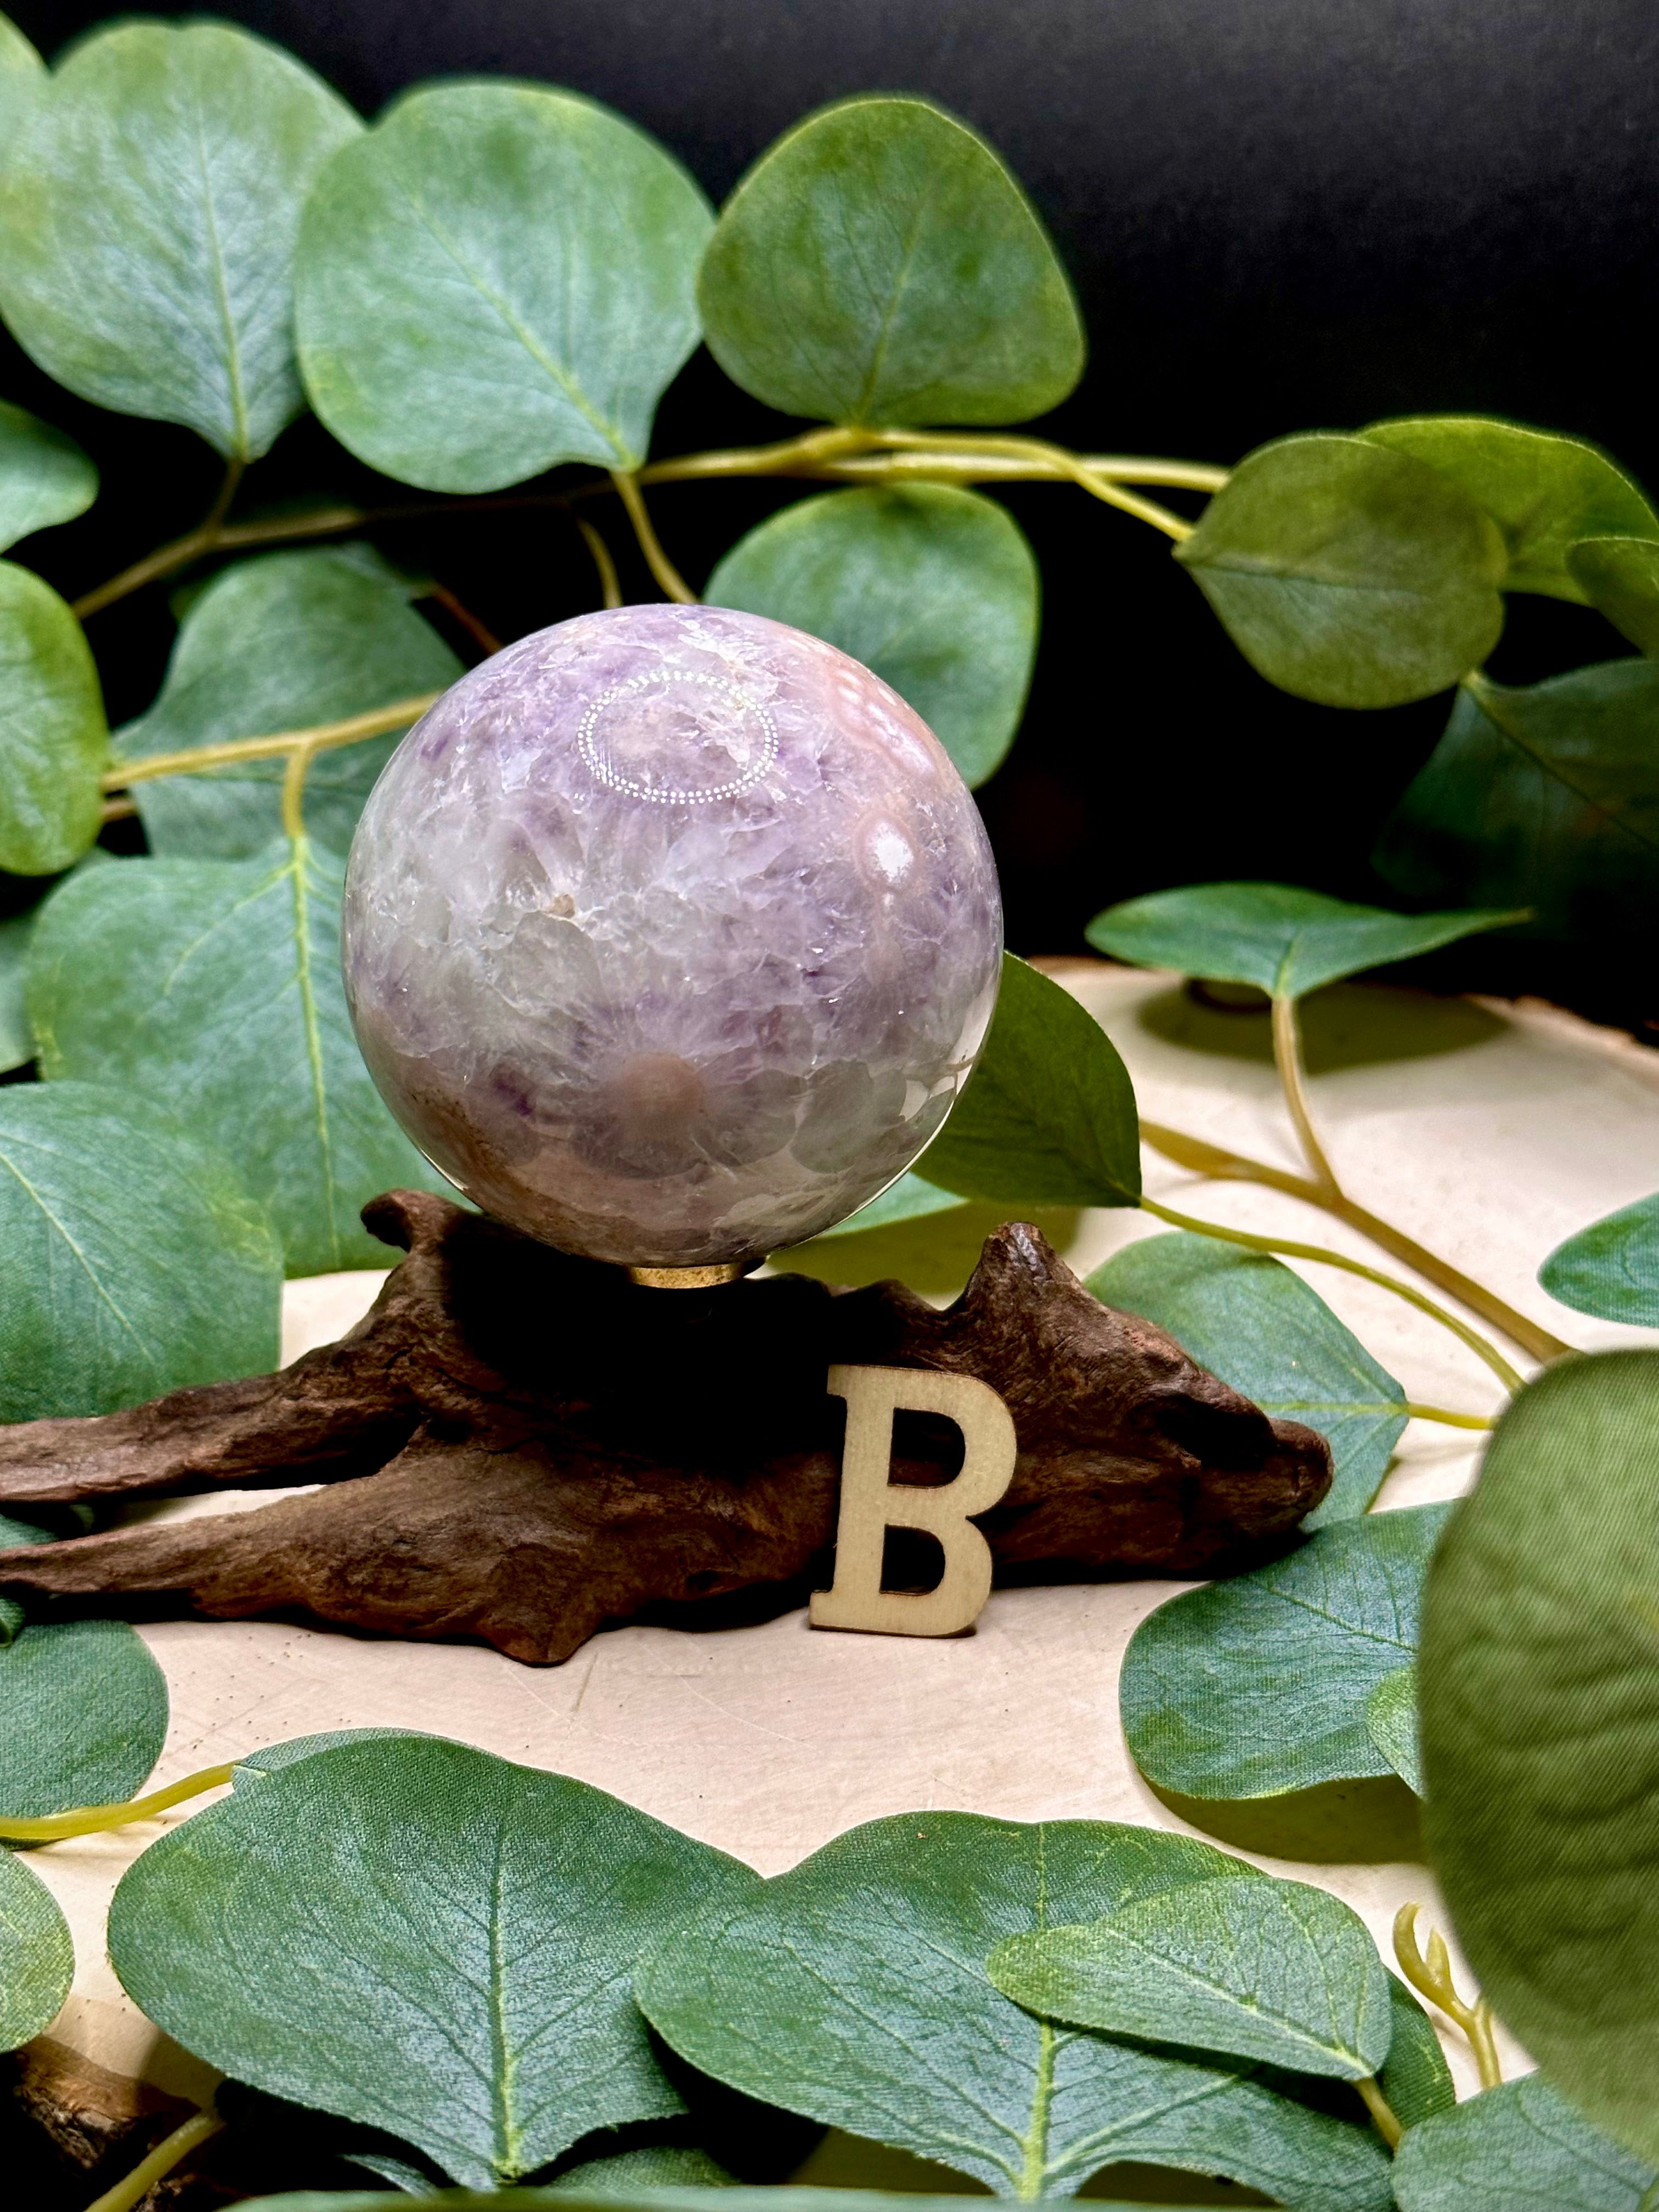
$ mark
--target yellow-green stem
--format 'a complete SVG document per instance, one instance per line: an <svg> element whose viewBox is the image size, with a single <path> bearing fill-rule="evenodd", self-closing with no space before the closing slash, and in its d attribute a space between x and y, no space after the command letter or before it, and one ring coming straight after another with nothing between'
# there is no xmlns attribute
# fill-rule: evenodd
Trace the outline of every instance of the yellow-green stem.
<svg viewBox="0 0 1659 2212"><path fill-rule="evenodd" d="M87 2208L87 2212L131 2212L158 2184L188 2156L222 2130L225 2123L210 2109L195 2114L164 2139L137 2167Z"/></svg>
<svg viewBox="0 0 1659 2212"><path fill-rule="evenodd" d="M1397 2148L1403 2137L1403 2128L1387 2100L1375 2077L1364 2077L1356 2081L1353 2085L1365 2105L1378 2130L1391 2150Z"/></svg>
<svg viewBox="0 0 1659 2212"><path fill-rule="evenodd" d="M684 605L696 605L696 598L662 549L650 519L636 474L613 471L612 478L652 576L671 600Z"/></svg>
<svg viewBox="0 0 1659 2212"><path fill-rule="evenodd" d="M600 586L604 607L608 610L618 608L623 603L618 574L607 544L599 530L583 517L576 516L574 520L594 562Z"/></svg>
<svg viewBox="0 0 1659 2212"><path fill-rule="evenodd" d="M201 1771L162 1789L131 1801L78 1808L52 1815L0 1820L0 1840L44 1844L111 1829L149 1819L176 1804L231 1782L235 1770L231 1763Z"/></svg>
<svg viewBox="0 0 1659 2212"><path fill-rule="evenodd" d="M304 786L317 749L313 744L303 743L295 746L288 757L282 788L281 811L283 832L292 841L298 841L305 836L303 809Z"/></svg>
<svg viewBox="0 0 1659 2212"><path fill-rule="evenodd" d="M244 762L282 757L303 746L314 753L346 745L385 734L416 721L442 694L434 691L395 702L380 709L313 727L238 740L167 754L153 754L124 763L102 775L100 787L106 792L124 791L137 783L173 775L195 773Z"/></svg>
<svg viewBox="0 0 1659 2212"><path fill-rule="evenodd" d="M1340 1196L1340 1187L1315 1129L1305 1090L1298 1012L1295 998L1277 993L1272 998L1272 1035L1275 1061L1288 1111L1315 1182L1333 1196Z"/></svg>
<svg viewBox="0 0 1659 2212"><path fill-rule="evenodd" d="M1467 1430L1490 1431L1497 1425L1492 1417L1457 1411L1416 1402L1408 1402L1406 1409L1409 1417Z"/></svg>
<svg viewBox="0 0 1659 2212"><path fill-rule="evenodd" d="M1045 461L1060 476L1069 477L1097 498L1154 526L1178 543L1191 535L1194 526L1160 505L1126 489L1109 477L1096 474L1085 461L1064 448L1041 441L1017 438L985 437L965 441L951 434L899 431L872 433L876 443L894 450L927 453L961 450L966 442L986 453Z"/></svg>
<svg viewBox="0 0 1659 2212"><path fill-rule="evenodd" d="M1437 1930L1431 1930L1426 1956L1417 1938L1416 1921L1422 1906L1413 1900L1400 1907L1392 1929L1395 1952L1403 1974L1418 1993L1437 2005L1466 2036L1475 2059L1479 2081L1482 2090L1502 2085L1503 2075L1495 2038L1495 2026L1491 2003L1482 1996L1471 2003L1462 1998L1452 1979L1448 1948Z"/></svg>

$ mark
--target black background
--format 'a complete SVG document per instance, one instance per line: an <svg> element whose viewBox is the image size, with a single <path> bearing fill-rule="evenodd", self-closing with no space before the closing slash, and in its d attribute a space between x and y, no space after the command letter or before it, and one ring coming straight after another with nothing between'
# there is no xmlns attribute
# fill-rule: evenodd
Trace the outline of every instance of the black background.
<svg viewBox="0 0 1659 2212"><path fill-rule="evenodd" d="M1650 0L237 0L216 10L291 47L370 116L397 89L436 74L507 73L562 83L604 100L658 134L720 201L753 157L805 109L859 88L922 91L969 120L1005 153L1051 226L1081 297L1092 354L1085 384L1045 427L1075 446L1228 461L1273 434L1416 410L1480 410L1595 438L1650 484L1659 481L1652 342L1659 262L1659 9ZM1079 949L1081 923L1107 902L1170 882L1275 877L1386 899L1366 860L1377 825L1437 737L1448 702L1346 715L1286 699L1247 670L1156 534L1062 488L1027 487L1009 496L1043 562L1046 631L1025 727L1011 762L980 794L1002 864L1012 944L1027 952ZM217 466L198 440L76 407L7 349L0 390L75 429L105 465L108 495L96 515L42 543L40 564L72 592L199 517ZM387 550L427 563L504 637L592 604L592 578L567 528L541 515L394 532ZM1635 1019L1659 1006L1636 947L1568 955L1492 939L1453 956L1443 979L1537 987ZM690 486L656 494L659 529L695 585L741 529L799 489ZM1587 611L1517 599L1493 672L1513 682L1628 649ZM700 354L660 411L656 452L775 434L782 423L737 393ZM159 592L94 618L117 718L147 703L169 643ZM375 489L310 423L288 432L244 496ZM16 0L13 17L49 56L107 9Z"/></svg>

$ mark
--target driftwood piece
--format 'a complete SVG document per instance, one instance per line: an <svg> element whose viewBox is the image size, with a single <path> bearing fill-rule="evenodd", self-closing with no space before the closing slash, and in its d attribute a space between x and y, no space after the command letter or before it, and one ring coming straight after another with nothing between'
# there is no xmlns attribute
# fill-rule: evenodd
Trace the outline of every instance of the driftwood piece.
<svg viewBox="0 0 1659 2212"><path fill-rule="evenodd" d="M1268 1417L1194 1362L1158 1327L1099 1304L1029 1225L1008 1224L991 1236L963 1297L941 1313L895 1282L844 1292L792 1275L699 1291L641 1289L618 1270L570 1258L429 1194L394 1191L364 1209L372 1231L408 1252L357 1328L274 1376L191 1390L104 1418L45 1420L0 1431L0 1505L141 1498L252 1486L328 1486L251 1512L135 1525L0 1554L0 1586L35 1597L148 1600L223 1619L298 1609L332 1622L412 1638L477 1636L527 1662L563 1661L605 1622L821 1571L834 1528L842 1405L823 1387L831 1362L910 1366L975 1375L1000 1392L1014 1418L1020 1453L1010 1492L981 1522L1000 1570L1209 1575L1238 1566L1290 1534L1329 1487L1329 1450L1315 1431ZM900 1415L894 1479L940 1482L954 1473L957 1440L950 1425Z"/></svg>

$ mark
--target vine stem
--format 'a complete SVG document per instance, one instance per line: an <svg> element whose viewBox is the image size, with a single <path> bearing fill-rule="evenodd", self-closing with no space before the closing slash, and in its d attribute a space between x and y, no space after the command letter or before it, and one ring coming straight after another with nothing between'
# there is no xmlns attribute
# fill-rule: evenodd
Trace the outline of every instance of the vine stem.
<svg viewBox="0 0 1659 2212"><path fill-rule="evenodd" d="M101 586L72 603L71 611L82 620L147 583L171 573L217 547L222 537L225 520L246 467L241 459L229 460L213 502L203 522L192 531L135 562Z"/></svg>
<svg viewBox="0 0 1659 2212"><path fill-rule="evenodd" d="M131 1801L83 1807L43 1817L0 1819L0 1838L10 1842L46 1844L118 1827L147 1820L193 1796L231 1783L234 1774L234 1762L200 1771L159 1790Z"/></svg>
<svg viewBox="0 0 1659 2212"><path fill-rule="evenodd" d="M888 449L926 453L962 449L965 441L986 453L1045 462L1058 475L1067 477L1104 502L1152 525L1178 543L1190 536L1195 526L1168 509L1123 488L1119 483L1097 472L1085 460L1064 448L1040 441L1018 438L984 438L966 441L948 434L886 431L870 434L873 442Z"/></svg>
<svg viewBox="0 0 1659 2212"><path fill-rule="evenodd" d="M314 742L306 741L295 745L288 757L282 787L281 811L283 832L289 840L296 842L305 836L303 809L304 786L317 749Z"/></svg>
<svg viewBox="0 0 1659 2212"><path fill-rule="evenodd" d="M1375 2077L1362 2077L1354 2081L1353 2086L1364 2103L1378 2130L1391 2150L1396 2149L1403 2138L1404 2130Z"/></svg>
<svg viewBox="0 0 1659 2212"><path fill-rule="evenodd" d="M1474 2057L1481 2089L1500 2086L1504 2078L1496 2044L1492 2011L1489 2001L1482 1996L1471 2004L1462 1998L1452 1978L1448 1948L1438 1930L1431 1930L1425 1956L1416 1936L1416 1921L1422 1906L1415 1901L1401 1905L1394 1923L1393 1939L1395 1955L1406 1978L1419 1993L1438 2007L1466 2036Z"/></svg>
<svg viewBox="0 0 1659 2212"><path fill-rule="evenodd" d="M697 599L663 550L649 516L636 473L614 471L611 475L653 577L671 600L682 605L697 605Z"/></svg>
<svg viewBox="0 0 1659 2212"><path fill-rule="evenodd" d="M1492 1418L1416 1402L1407 1402L1406 1410L1409 1417L1467 1430L1492 1431L1497 1424Z"/></svg>
<svg viewBox="0 0 1659 2212"><path fill-rule="evenodd" d="M131 2212L161 2179L174 2170L188 2156L222 2130L226 2123L210 2108L197 2112L167 2136L132 2171L86 2208L88 2212Z"/></svg>
<svg viewBox="0 0 1659 2212"><path fill-rule="evenodd" d="M578 515L573 518L593 561L598 575L605 609L612 610L622 606L623 601L618 574L608 545L599 531L585 518Z"/></svg>
<svg viewBox="0 0 1659 2212"><path fill-rule="evenodd" d="M243 762L282 757L304 747L311 755L380 736L414 722L443 695L435 691L410 697L370 712L309 728L238 740L176 752L144 756L109 770L100 781L105 793L124 791L134 783L173 775L195 773Z"/></svg>
<svg viewBox="0 0 1659 2212"><path fill-rule="evenodd" d="M1315 1128L1306 1093L1298 1012L1296 998L1289 994L1274 993L1271 1000L1272 1035L1275 1062L1289 1113L1315 1182L1328 1194L1338 1198L1343 1194Z"/></svg>

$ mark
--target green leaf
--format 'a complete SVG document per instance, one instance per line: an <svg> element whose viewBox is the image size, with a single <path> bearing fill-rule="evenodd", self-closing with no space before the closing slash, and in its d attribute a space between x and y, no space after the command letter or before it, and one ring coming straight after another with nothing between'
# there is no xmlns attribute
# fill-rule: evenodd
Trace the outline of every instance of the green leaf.
<svg viewBox="0 0 1659 2212"><path fill-rule="evenodd" d="M40 2034L58 2014L69 1994L75 1969L73 1942L67 1923L54 1898L36 1875L15 1856L0 1850L0 2051L10 2051Z"/></svg>
<svg viewBox="0 0 1659 2212"><path fill-rule="evenodd" d="M242 29L222 23L124 22L102 29L73 48L28 114L16 155L0 178L0 311L27 353L70 391L104 406L192 428L230 459L258 457L304 404L292 351L292 267L301 204L323 161L362 128L349 107L296 59Z"/></svg>
<svg viewBox="0 0 1659 2212"><path fill-rule="evenodd" d="M112 1086L77 1082L0 1089L0 1421L106 1413L184 1387L271 1370L278 1362L282 1255L269 1219L227 1162L203 1143L196 1122L184 1123L152 1100Z"/></svg>
<svg viewBox="0 0 1659 2212"><path fill-rule="evenodd" d="M1567 556L1568 568L1583 597L1604 614L1628 639L1650 657L1659 655L1659 544L1643 538L1613 537L1585 539L1570 547Z"/></svg>
<svg viewBox="0 0 1659 2212"><path fill-rule="evenodd" d="M814 1242L889 1226L957 1209L966 1202L951 1193L928 1182L912 1171L908 1171L877 1198L821 1234Z"/></svg>
<svg viewBox="0 0 1659 2212"><path fill-rule="evenodd" d="M44 88L47 81L45 63L29 40L5 16L0 14L0 164L9 159L24 115Z"/></svg>
<svg viewBox="0 0 1659 2212"><path fill-rule="evenodd" d="M1563 1242L1547 1256L1539 1271L1538 1280L1552 1297L1577 1310L1616 1322L1659 1328L1659 1196L1657 1193L1605 1216Z"/></svg>
<svg viewBox="0 0 1659 2212"><path fill-rule="evenodd" d="M1000 424L1022 421L1053 408L1076 386L1085 359L1084 331L1071 287L1040 220L1000 159L973 131L927 101L908 96L860 95L826 107L794 125L746 173L724 210L704 260L697 292L711 352L742 388L785 413L850 425Z"/></svg>
<svg viewBox="0 0 1659 2212"><path fill-rule="evenodd" d="M1377 1364L1313 1289L1279 1261L1193 1233L1177 1232L1139 1241L1125 1248L1089 1277L1087 1286L1103 1302L1153 1322L1169 1332L1200 1363L1271 1414L1300 1421L1323 1434L1332 1446L1333 1489L1304 1525L1315 1528L1364 1513L1376 1495L1409 1413L1402 1387Z"/></svg>
<svg viewBox="0 0 1659 2212"><path fill-rule="evenodd" d="M170 1104L185 1123L237 1164L250 1190L270 1208L292 1275L386 1264L386 1249L361 1228L356 1215L368 1199L390 1187L447 1188L401 1133L374 1089L352 1034L340 975L338 937L343 863L307 840L241 861L132 860L89 872L59 888L42 911L30 954L28 998L44 1076L129 1085Z"/></svg>
<svg viewBox="0 0 1659 2212"><path fill-rule="evenodd" d="M924 1180L964 1197L1016 1204L1133 1206L1139 1198L1139 1124L1131 1079L1103 1030L1070 994L1038 970L1005 952L999 1000L983 1054L944 1128L918 1164Z"/></svg>
<svg viewBox="0 0 1659 2212"><path fill-rule="evenodd" d="M99 480L95 467L74 440L20 408L0 401L0 551L36 532L71 520L86 510L96 497Z"/></svg>
<svg viewBox="0 0 1659 2212"><path fill-rule="evenodd" d="M0 1512L0 1551L52 1540L50 1532L38 1526L18 1520ZM22 1604L14 1597L0 1596L0 1649L11 1644L24 1626L27 1616Z"/></svg>
<svg viewBox="0 0 1659 2212"><path fill-rule="evenodd" d="M0 921L0 1073L27 1064L34 1058L34 1044L26 1008L24 981L27 951L35 915L30 910Z"/></svg>
<svg viewBox="0 0 1659 2212"><path fill-rule="evenodd" d="M50 875L68 867L90 847L99 833L101 802L98 781L107 757L107 733L96 668L80 625L64 600L36 575L11 563L0 562L0 870L23 875Z"/></svg>
<svg viewBox="0 0 1659 2212"><path fill-rule="evenodd" d="M217 575L188 607L160 695L148 714L116 733L117 757L125 760L328 723L452 684L463 672L459 659L410 605L408 586L368 548L274 553L238 564ZM137 783L132 792L154 854L237 860L262 852L280 832L283 759ZM318 755L307 775L304 807L308 832L331 850L347 851L364 800L401 733Z"/></svg>
<svg viewBox="0 0 1659 2212"><path fill-rule="evenodd" d="M588 2205L598 2212L919 2212L915 2193L834 2187L792 2186L709 2187L678 2186L588 2193L557 2183L541 2188L487 2192L459 2191L413 2198L391 2212L581 2212ZM240 2212L389 2212L385 2193L305 2192L260 2198L244 2204ZM925 2212L984 2212L984 2197L927 2194ZM1144 2212L1144 2206L1091 2197L1096 2212ZM1168 2212L1194 2212L1194 2208L1171 2207Z"/></svg>
<svg viewBox="0 0 1659 2212"><path fill-rule="evenodd" d="M0 1814L10 1818L36 1819L82 1806L123 1802L136 1794L149 1777L161 1750L168 1721L166 1678L134 1630L120 1620L79 1620L26 1625L0 1651Z"/></svg>
<svg viewBox="0 0 1659 2212"><path fill-rule="evenodd" d="M1421 1581L1449 1507L1438 1504L1366 1516L1325 1528L1284 1559L1168 1600L1142 1623L1126 1651L1121 1682L1121 1715L1131 1753L1150 1780L1195 1799L1270 1797L1332 1781L1383 1776L1391 1770L1366 1729L1367 1702L1377 1682L1414 1657Z"/></svg>
<svg viewBox="0 0 1659 2212"><path fill-rule="evenodd" d="M306 207L298 264L297 312L303 375L316 412L352 452L391 476L442 493L489 492L571 460L627 471L644 459L657 402L697 342L695 272L714 218L698 186L651 137L593 101L536 86L474 80L419 89L399 99L370 134L337 153Z"/></svg>
<svg viewBox="0 0 1659 2212"><path fill-rule="evenodd" d="M657 2191L668 2189L726 2189L733 2185L733 2179L707 2152L693 2145L647 2145L582 2162L548 2185L547 2195L560 2201L573 2197L630 2202L644 2197L653 2201Z"/></svg>
<svg viewBox="0 0 1659 2212"><path fill-rule="evenodd" d="M1468 935L1528 920L1525 911L1457 911L1411 916L1346 902L1297 887L1270 884L1229 883L1185 887L1123 902L1102 912L1085 933L1096 949L1136 965L1171 968L1206 980L1252 984L1273 995L1298 998L1322 986L1376 966L1407 960Z"/></svg>
<svg viewBox="0 0 1659 2212"><path fill-rule="evenodd" d="M749 533L718 565L704 594L708 602L771 617L823 638L871 668L905 699L936 733L970 787L986 781L1006 757L1018 729L1036 648L1039 578L1034 556L1018 526L1000 506L976 494L942 484L830 492L787 507Z"/></svg>
<svg viewBox="0 0 1659 2212"><path fill-rule="evenodd" d="M1041 2017L1115 2033L1254 2058L1296 2071L1349 2081L1375 2077L1388 2058L1395 2026L1388 1977L1368 1929L1347 1905L1322 1889L1244 1871L1134 1899L1102 1920L1006 1940L990 1954L987 1971L1002 1993Z"/></svg>
<svg viewBox="0 0 1659 2212"><path fill-rule="evenodd" d="M466 2185L486 2188L536 2169L592 2130L684 2110L655 2057L629 1990L635 1959L648 1943L707 1900L741 1899L757 1883L747 1869L587 1785L435 1739L407 1737L341 1745L262 1777L155 1844L122 1879L110 1912L110 1956L128 1993L161 2027L200 2057L268 2093L394 2132Z"/></svg>
<svg viewBox="0 0 1659 2212"><path fill-rule="evenodd" d="M1249 455L1211 501L1193 534L1175 550L1251 665L1279 688L1324 704L1352 708L1395 706L1441 691L1483 662L1503 629L1504 542L1496 524L1466 493L1427 465L1356 437L1314 434L1280 440Z"/></svg>
<svg viewBox="0 0 1659 2212"><path fill-rule="evenodd" d="M1509 556L1504 587L1581 602L1588 596L1571 568L1569 555L1574 541L1591 537L1659 536L1659 519L1635 484L1600 450L1579 441L1482 416L1431 416L1374 422L1361 434L1369 441L1427 464L1458 485L1498 523Z"/></svg>
<svg viewBox="0 0 1659 2212"><path fill-rule="evenodd" d="M1455 2087L1440 2040L1420 2002L1391 1972L1388 1977L1395 2025L1388 2059L1379 2076L1379 2087L1403 2127L1411 2128L1437 2112L1451 2109L1456 2105Z"/></svg>
<svg viewBox="0 0 1659 2212"><path fill-rule="evenodd" d="M1465 1952L1499 2015L1576 2105L1641 2158L1659 2165L1659 1352L1623 1352L1575 1358L1548 1369L1511 1402L1489 1445L1476 1491L1460 1505L1428 1580L1420 1668L1428 1842Z"/></svg>
<svg viewBox="0 0 1659 2212"><path fill-rule="evenodd" d="M1026 1826L963 1814L921 1813L876 1821L844 1834L750 1897L714 1905L659 1943L640 1963L635 1993L652 2024L693 2064L750 2094L975 2176L1000 2195L1068 2196L1103 2165L1133 2159L1243 2180L1309 2212L1355 2212L1389 2206L1387 2168L1374 2137L1267 2087L1236 2066L1041 2024L994 1989L983 1961L1002 1939L1102 1915L1177 1884L1237 1871L1238 1863L1193 1838L1106 1823L1067 1820Z"/></svg>
<svg viewBox="0 0 1659 2212"><path fill-rule="evenodd" d="M1419 1797L1424 1794L1418 1715L1419 1694L1417 1666L1412 1662L1383 1677L1371 1692L1366 1708L1366 1728L1374 1746L1390 1766Z"/></svg>
<svg viewBox="0 0 1659 2212"><path fill-rule="evenodd" d="M1540 931L1553 936L1616 939L1654 930L1659 911L1659 665L1628 659L1585 667L1530 687L1510 689L1478 678L1462 687L1441 741L1385 824L1373 859L1378 870L1407 897L1534 908Z"/></svg>
<svg viewBox="0 0 1659 2212"><path fill-rule="evenodd" d="M1639 2212L1646 2191L1658 2177L1584 2120L1543 2077L1534 2074L1484 2092L1407 2133L1395 2161L1394 2184L1400 2212Z"/></svg>

